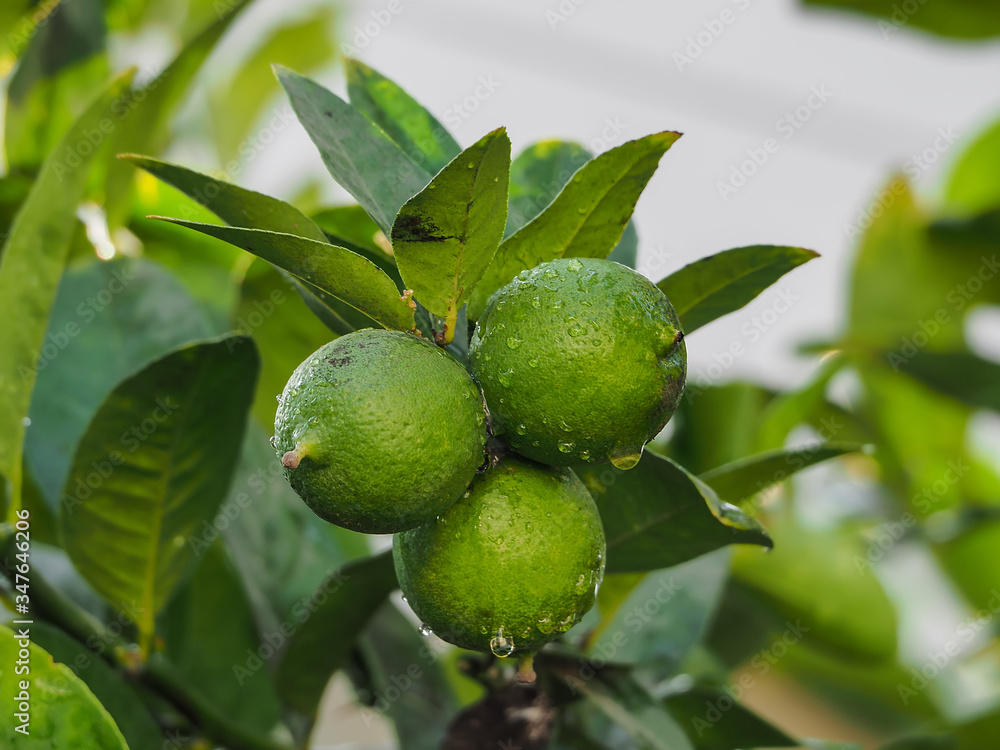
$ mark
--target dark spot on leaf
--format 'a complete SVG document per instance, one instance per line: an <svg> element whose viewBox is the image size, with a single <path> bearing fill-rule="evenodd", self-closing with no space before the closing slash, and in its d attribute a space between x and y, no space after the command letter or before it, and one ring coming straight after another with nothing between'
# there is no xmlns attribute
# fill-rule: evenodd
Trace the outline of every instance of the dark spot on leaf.
<svg viewBox="0 0 1000 750"><path fill-rule="evenodd" d="M442 242L455 237L440 234L440 229L429 216L413 214L400 214L397 218L392 234L392 241L415 242Z"/></svg>
<svg viewBox="0 0 1000 750"><path fill-rule="evenodd" d="M325 116L330 117L334 116L333 115L331 111L328 110L324 112Z"/></svg>

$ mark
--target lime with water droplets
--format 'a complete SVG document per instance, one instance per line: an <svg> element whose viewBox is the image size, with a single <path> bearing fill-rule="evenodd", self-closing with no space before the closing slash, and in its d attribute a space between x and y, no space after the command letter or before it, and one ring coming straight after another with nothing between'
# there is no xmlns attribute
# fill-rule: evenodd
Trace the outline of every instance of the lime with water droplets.
<svg viewBox="0 0 1000 750"><path fill-rule="evenodd" d="M479 389L464 368L445 352L429 342L403 332L365 329L349 334L321 347L294 371L280 399L276 417L274 446L292 487L315 513L331 523L366 533L393 533L431 522L461 496L483 461L486 437L485 414Z"/></svg>
<svg viewBox="0 0 1000 750"><path fill-rule="evenodd" d="M439 637L461 647L505 656L530 654L576 624L593 605L604 570L605 540L600 517L587 489L571 470L545 467L511 456L474 480L468 493L441 516L441 520L395 536L393 554L398 580L410 607Z"/></svg>
<svg viewBox="0 0 1000 750"><path fill-rule="evenodd" d="M557 467L611 460L619 468L630 468L638 462L643 446L665 426L680 400L686 380L686 351L678 318L666 296L643 276L620 264L600 259L575 258L550 261L522 274L493 295L475 329L470 346L470 366L485 395L495 433L520 454Z"/></svg>

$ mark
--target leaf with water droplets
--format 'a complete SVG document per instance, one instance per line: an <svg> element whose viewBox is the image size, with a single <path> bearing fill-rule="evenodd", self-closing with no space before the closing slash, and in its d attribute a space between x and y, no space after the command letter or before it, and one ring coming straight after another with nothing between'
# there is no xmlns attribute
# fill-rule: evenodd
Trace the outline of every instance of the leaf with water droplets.
<svg viewBox="0 0 1000 750"><path fill-rule="evenodd" d="M761 525L741 512L737 515L721 513L722 504L712 489L671 460L646 452L635 467L628 471L609 469L605 466L586 466L577 472L593 494L601 515L607 539L607 572L646 571L675 565L729 544L754 544L770 547L772 543Z"/></svg>

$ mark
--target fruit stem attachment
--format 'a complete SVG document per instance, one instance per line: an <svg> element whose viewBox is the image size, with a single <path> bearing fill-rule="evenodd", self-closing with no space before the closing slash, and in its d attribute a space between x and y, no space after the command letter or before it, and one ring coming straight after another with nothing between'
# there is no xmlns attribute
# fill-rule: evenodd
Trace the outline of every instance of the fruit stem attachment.
<svg viewBox="0 0 1000 750"><path fill-rule="evenodd" d="M308 455L308 451L307 446L301 445L296 445L294 449L283 454L281 461L282 465L288 469L296 469L299 465L302 458Z"/></svg>
<svg viewBox="0 0 1000 750"><path fill-rule="evenodd" d="M523 684L535 683L537 676L533 666L534 653L530 653L520 658L518 665L518 670L515 676L516 681Z"/></svg>
<svg viewBox="0 0 1000 750"><path fill-rule="evenodd" d="M445 319L445 325L440 338L440 345L445 346L451 344L454 338L455 329L457 325L458 311L457 306L451 306Z"/></svg>

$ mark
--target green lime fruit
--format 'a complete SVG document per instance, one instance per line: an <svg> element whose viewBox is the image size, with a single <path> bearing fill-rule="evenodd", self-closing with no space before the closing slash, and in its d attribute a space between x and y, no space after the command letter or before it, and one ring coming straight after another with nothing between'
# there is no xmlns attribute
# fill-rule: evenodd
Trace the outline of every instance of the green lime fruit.
<svg viewBox="0 0 1000 750"><path fill-rule="evenodd" d="M484 460L485 413L479 389L463 367L442 350L427 341L399 331L361 329L322 346L295 369L282 394L276 416L274 445L293 489L317 515L334 524L365 533L393 533L431 522L461 495Z"/></svg>
<svg viewBox="0 0 1000 750"><path fill-rule="evenodd" d="M680 400L686 381L686 350L678 317L666 296L646 278L623 265L600 259L575 258L550 261L524 272L492 296L474 331L470 347L470 367L486 398L494 434L504 439L515 451L536 461L559 466L610 461L621 469L632 468L638 462L644 445L664 427Z"/></svg>
<svg viewBox="0 0 1000 750"><path fill-rule="evenodd" d="M580 621L595 601L604 570L605 540L601 521L590 493L572 470L546 467L510 457L477 478L462 498L434 522L395 536L393 551L398 582L411 608L433 632L444 640L467 649L493 652L496 656L529 655Z"/></svg>

